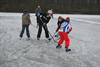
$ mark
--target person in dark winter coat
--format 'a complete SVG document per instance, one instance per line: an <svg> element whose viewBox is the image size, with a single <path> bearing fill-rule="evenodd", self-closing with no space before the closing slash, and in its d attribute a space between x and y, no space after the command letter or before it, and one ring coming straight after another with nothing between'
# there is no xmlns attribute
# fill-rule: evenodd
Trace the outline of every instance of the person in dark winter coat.
<svg viewBox="0 0 100 67"><path fill-rule="evenodd" d="M35 14L37 22L38 23L39 21L40 14L43 13L41 7L38 5L35 11ZM37 24L37 25L38 25L38 24Z"/></svg>
<svg viewBox="0 0 100 67"><path fill-rule="evenodd" d="M25 30L26 28L26 34L28 38L29 39L30 39L29 26L31 23L30 16L28 12L26 11L25 10L22 16L22 29L20 34L20 38L22 38Z"/></svg>
<svg viewBox="0 0 100 67"><path fill-rule="evenodd" d="M37 18L39 18L37 23L39 27L38 29L37 40L39 40L41 36L42 31L42 27L43 27L45 32L45 36L49 41L49 34L47 25L51 18L51 15L47 13L41 13L39 17Z"/></svg>
<svg viewBox="0 0 100 67"><path fill-rule="evenodd" d="M42 10L40 6L38 5L35 11L35 15L38 16L40 16L40 13L42 13Z"/></svg>

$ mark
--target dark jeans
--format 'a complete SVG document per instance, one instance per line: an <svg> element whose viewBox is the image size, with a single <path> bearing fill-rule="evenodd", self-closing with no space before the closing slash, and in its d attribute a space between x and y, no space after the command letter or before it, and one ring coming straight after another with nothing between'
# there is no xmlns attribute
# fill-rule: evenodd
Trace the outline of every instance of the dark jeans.
<svg viewBox="0 0 100 67"><path fill-rule="evenodd" d="M21 39L22 38L25 30L26 28L26 34L29 39L30 35L29 30L29 25L22 25L22 30L20 34Z"/></svg>
<svg viewBox="0 0 100 67"><path fill-rule="evenodd" d="M48 29L46 23L45 25L41 24L39 24L38 35L37 33L37 38L40 38L41 37L42 29L43 26L45 33L45 37L48 38L49 38L49 36Z"/></svg>

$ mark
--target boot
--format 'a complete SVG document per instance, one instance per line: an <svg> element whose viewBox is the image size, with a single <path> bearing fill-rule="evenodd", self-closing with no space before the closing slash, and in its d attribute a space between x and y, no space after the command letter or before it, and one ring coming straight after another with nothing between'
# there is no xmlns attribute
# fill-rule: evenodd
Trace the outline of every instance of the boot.
<svg viewBox="0 0 100 67"><path fill-rule="evenodd" d="M67 48L65 48L66 53L67 52L71 51L71 49Z"/></svg>
<svg viewBox="0 0 100 67"><path fill-rule="evenodd" d="M39 36L38 38L37 36L37 40L40 40Z"/></svg>
<svg viewBox="0 0 100 67"><path fill-rule="evenodd" d="M51 38L47 37L48 40L51 41Z"/></svg>
<svg viewBox="0 0 100 67"><path fill-rule="evenodd" d="M56 48L62 48L62 46L58 45L57 44Z"/></svg>

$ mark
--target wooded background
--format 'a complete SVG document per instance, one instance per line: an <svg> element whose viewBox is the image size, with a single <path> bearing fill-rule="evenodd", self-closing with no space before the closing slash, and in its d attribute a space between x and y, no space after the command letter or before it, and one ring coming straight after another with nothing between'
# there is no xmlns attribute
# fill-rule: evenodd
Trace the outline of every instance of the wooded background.
<svg viewBox="0 0 100 67"><path fill-rule="evenodd" d="M26 10L33 13L35 10L38 4L39 5L40 5L43 10L46 11L49 9L53 9L55 13L66 13L81 14L100 14L100 0L0 0L0 12L23 12L21 11Z"/></svg>

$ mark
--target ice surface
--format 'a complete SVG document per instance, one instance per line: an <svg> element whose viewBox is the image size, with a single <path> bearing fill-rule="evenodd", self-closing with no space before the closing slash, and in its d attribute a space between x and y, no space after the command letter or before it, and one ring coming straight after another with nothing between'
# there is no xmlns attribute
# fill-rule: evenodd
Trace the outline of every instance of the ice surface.
<svg viewBox="0 0 100 67"><path fill-rule="evenodd" d="M42 36L39 42L38 40L37 42L36 38L37 32L36 23L36 19L34 14L31 14L31 18L33 25L30 26L31 40L28 41L25 33L24 36L22 40L19 40L19 36L21 29L21 17L22 13L0 13L0 67L99 67L100 65L100 15L81 15L63 14L56 14L54 15L54 19L51 19L48 25L49 29L52 35L55 31L56 25L58 16L63 16L65 19L67 15L68 16L71 18L71 22L73 27L73 31L71 32L69 36L71 40L71 43L70 48L73 50L70 52L66 53L64 48L64 44L63 43L63 48L59 49L57 49L55 48L57 44L52 41L50 42L47 41L44 34L44 30L42 33Z"/></svg>

